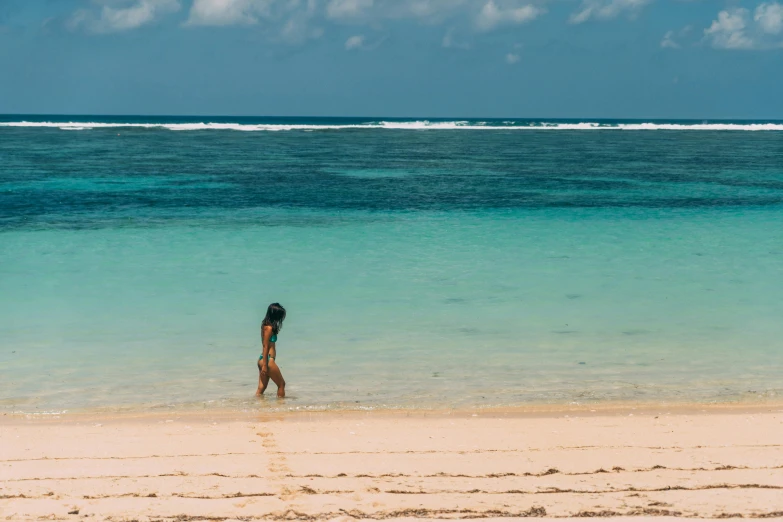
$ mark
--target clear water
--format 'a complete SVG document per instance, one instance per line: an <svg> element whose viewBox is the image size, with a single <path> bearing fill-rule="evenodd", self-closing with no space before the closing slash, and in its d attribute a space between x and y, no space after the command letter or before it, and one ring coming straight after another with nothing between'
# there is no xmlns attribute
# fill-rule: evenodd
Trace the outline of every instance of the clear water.
<svg viewBox="0 0 783 522"><path fill-rule="evenodd" d="M26 412L168 408L439 408L612 401L701 402L775 400L783 391L783 131L706 130L681 121L677 130L626 130L527 128L542 122L489 122L431 126L402 121L394 129L355 120L215 120L257 132L204 128L196 120L70 117L70 130L40 124L54 118L0 117L0 410ZM278 343L278 360L288 382L288 400L255 400L260 318L268 302L282 302L290 312ZM147 121L165 126L93 125ZM32 125L2 125L23 120L40 122ZM176 131L164 125L191 125ZM601 122L612 129L623 122Z"/></svg>

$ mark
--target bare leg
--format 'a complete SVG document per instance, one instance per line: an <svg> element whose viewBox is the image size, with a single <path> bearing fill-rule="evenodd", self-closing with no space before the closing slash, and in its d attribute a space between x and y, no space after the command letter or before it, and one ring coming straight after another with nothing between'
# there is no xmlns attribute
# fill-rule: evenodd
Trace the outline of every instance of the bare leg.
<svg viewBox="0 0 783 522"><path fill-rule="evenodd" d="M258 361L259 375L259 381L258 388L255 395L257 396L261 396L267 388L269 380L269 372L266 373L262 372L262 365L261 360Z"/></svg>
<svg viewBox="0 0 783 522"><path fill-rule="evenodd" d="M269 376L272 380L278 387L277 396L281 398L285 396L285 384L286 384L279 367L274 360L275 359L270 359L268 364L269 372Z"/></svg>

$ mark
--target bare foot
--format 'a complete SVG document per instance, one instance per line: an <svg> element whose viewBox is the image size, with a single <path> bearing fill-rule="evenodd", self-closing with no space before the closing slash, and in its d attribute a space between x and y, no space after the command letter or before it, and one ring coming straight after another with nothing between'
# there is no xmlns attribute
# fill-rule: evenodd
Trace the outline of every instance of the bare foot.
<svg viewBox="0 0 783 522"><path fill-rule="evenodd" d="M285 396L285 388L283 387L277 389L277 397L280 398L284 398Z"/></svg>

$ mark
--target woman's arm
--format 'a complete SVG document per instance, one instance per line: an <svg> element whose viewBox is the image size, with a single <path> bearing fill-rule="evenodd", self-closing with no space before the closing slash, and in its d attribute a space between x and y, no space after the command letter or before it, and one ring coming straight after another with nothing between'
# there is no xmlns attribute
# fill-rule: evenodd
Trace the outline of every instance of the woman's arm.
<svg viewBox="0 0 783 522"><path fill-rule="evenodd" d="M272 326L262 326L262 332L261 330L263 350L262 355L262 372L268 372L268 359L270 348L270 340L272 333Z"/></svg>

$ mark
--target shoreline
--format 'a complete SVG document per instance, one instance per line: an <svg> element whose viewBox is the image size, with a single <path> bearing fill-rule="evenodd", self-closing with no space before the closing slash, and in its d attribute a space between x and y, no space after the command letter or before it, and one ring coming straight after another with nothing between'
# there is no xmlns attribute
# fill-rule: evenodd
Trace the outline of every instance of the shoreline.
<svg viewBox="0 0 783 522"><path fill-rule="evenodd" d="M374 416L392 418L433 418L481 416L497 416L513 418L544 418L572 415L588 417L620 415L624 414L649 415L671 414L676 415L749 414L772 412L783 412L783 400L777 401L755 402L697 403L609 402L594 404L536 404L508 407L442 408L375 408L337 409L255 410L219 407L199 409L193 408L173 409L132 409L111 411L99 410L88 411L80 410L57 412L3 412L0 416L0 425L7 422L35 420L39 421L80 422L95 420L139 420L176 417L196 420L200 418L217 419L228 421L252 420L265 417L292 420L313 416L350 418Z"/></svg>

